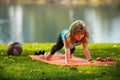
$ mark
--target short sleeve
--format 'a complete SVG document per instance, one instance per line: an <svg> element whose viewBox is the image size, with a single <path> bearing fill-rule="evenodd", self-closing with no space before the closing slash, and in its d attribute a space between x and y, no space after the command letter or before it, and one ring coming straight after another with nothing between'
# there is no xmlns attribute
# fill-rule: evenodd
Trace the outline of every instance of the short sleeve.
<svg viewBox="0 0 120 80"><path fill-rule="evenodd" d="M66 38L67 32L68 34L68 29L66 29L62 31L61 34L62 40L65 40Z"/></svg>

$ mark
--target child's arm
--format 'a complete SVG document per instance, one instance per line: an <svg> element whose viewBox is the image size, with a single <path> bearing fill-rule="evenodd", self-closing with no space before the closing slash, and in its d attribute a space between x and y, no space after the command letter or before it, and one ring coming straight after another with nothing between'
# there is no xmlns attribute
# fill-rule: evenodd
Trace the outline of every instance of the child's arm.
<svg viewBox="0 0 120 80"><path fill-rule="evenodd" d="M91 59L91 56L87 46L87 44L83 44L84 53L88 61L89 60Z"/></svg>
<svg viewBox="0 0 120 80"><path fill-rule="evenodd" d="M65 53L65 61L67 65L69 63L70 55L70 49L67 41L65 39L64 41Z"/></svg>

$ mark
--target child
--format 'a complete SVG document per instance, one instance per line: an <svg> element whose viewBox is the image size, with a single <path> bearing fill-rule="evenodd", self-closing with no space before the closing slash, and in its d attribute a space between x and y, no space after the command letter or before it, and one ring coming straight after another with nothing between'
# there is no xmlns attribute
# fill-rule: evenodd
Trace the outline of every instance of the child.
<svg viewBox="0 0 120 80"><path fill-rule="evenodd" d="M75 46L80 45L80 43L83 47L84 51L84 53L88 61L92 60L91 59L90 53L87 47L89 34L86 27L85 23L81 20L76 20L78 21L73 22L69 28L70 29L66 29L61 32L58 37L57 43L52 47L50 52L49 53L46 57L46 60L50 60L50 59L55 52L61 49L62 49L63 45L65 49L65 61L67 65L69 62L69 58L70 60L73 56L73 54L75 50Z"/></svg>

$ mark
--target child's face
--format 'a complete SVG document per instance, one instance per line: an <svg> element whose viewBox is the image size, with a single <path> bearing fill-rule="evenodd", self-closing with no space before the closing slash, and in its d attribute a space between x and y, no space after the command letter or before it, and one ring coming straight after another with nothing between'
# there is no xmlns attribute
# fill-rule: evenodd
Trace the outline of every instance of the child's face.
<svg viewBox="0 0 120 80"><path fill-rule="evenodd" d="M73 38L74 40L79 41L84 37L84 33L82 32L75 32Z"/></svg>

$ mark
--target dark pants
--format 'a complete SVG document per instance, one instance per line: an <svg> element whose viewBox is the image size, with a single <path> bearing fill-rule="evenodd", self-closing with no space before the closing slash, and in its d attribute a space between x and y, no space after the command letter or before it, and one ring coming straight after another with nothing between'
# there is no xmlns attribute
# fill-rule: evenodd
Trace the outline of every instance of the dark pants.
<svg viewBox="0 0 120 80"><path fill-rule="evenodd" d="M55 52L63 48L64 45L61 37L61 33L58 37L56 44L52 47L50 52L51 54L55 54ZM70 50L71 54L74 53L75 49L75 47L71 49Z"/></svg>

